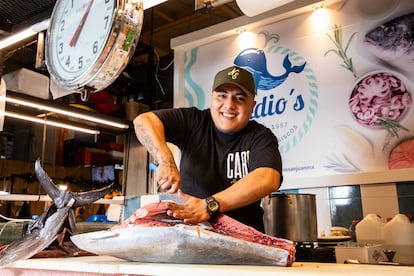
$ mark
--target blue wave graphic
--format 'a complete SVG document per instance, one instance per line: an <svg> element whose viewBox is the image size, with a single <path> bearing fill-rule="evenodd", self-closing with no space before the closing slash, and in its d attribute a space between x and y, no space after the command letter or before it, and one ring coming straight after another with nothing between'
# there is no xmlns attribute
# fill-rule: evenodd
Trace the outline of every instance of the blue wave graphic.
<svg viewBox="0 0 414 276"><path fill-rule="evenodd" d="M204 92L200 85L199 85L192 79L190 74L192 67L195 63L197 59L198 47L194 48L190 51L190 59L187 65L185 66L184 71L185 86L184 89L184 96L188 102L189 106L194 106L203 109L205 106L205 101ZM185 52L185 61L187 61L187 52Z"/></svg>

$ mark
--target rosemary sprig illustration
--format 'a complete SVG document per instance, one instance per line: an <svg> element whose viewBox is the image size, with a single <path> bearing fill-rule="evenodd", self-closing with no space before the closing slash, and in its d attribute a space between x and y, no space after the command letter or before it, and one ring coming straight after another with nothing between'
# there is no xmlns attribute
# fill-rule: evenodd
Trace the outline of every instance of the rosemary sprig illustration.
<svg viewBox="0 0 414 276"><path fill-rule="evenodd" d="M328 161L329 161L327 165L323 166L329 169L331 169L337 172L347 173L352 172L356 172L360 171L360 168L356 165L344 154L342 154L343 160L334 153L332 153L331 156L327 156Z"/></svg>
<svg viewBox="0 0 414 276"><path fill-rule="evenodd" d="M390 136L393 137L399 137L398 132L399 129L402 129L406 131L409 131L409 129L400 124L394 120L392 120L382 117L378 117L383 128L385 128Z"/></svg>
<svg viewBox="0 0 414 276"><path fill-rule="evenodd" d="M331 49L324 53L325 57L327 54L331 52L336 54L343 60L343 64L340 65L351 72L355 78L357 76L355 70L353 66L352 58L348 57L347 55L347 51L350 44L352 40L357 33L358 32L354 32L349 39L344 49L344 46L343 48L342 34L342 30L341 26L334 25L334 38L328 34L327 35L331 41L335 44L336 48L337 49Z"/></svg>

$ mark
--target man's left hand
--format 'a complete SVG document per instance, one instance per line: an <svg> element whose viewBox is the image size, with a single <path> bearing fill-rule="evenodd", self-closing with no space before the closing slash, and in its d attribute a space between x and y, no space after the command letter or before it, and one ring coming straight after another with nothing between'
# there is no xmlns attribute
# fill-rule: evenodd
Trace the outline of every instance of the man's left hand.
<svg viewBox="0 0 414 276"><path fill-rule="evenodd" d="M178 191L178 195L185 200L185 204L179 204L172 202L167 202L166 204L169 209L167 212L168 215L179 219L183 219L185 223L195 224L209 220L210 216L206 209L206 204L205 199L201 199L184 193L179 189Z"/></svg>

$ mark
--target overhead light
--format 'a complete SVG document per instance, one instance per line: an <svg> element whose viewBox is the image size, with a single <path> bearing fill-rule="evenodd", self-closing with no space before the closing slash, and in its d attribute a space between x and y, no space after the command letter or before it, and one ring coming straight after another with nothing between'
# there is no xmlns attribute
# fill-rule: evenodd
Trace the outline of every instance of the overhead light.
<svg viewBox="0 0 414 276"><path fill-rule="evenodd" d="M317 10L325 9L325 6L323 4L319 4L314 6L313 5L312 10L315 12L319 11Z"/></svg>
<svg viewBox="0 0 414 276"><path fill-rule="evenodd" d="M4 111L5 112L0 112L2 115L13 118L24 120L41 124L44 124L52 126L64 128L86 133L96 135L100 133L100 132L96 130L79 127L73 125L67 124L62 123L49 120L36 117L33 117L25 115L12 112Z"/></svg>
<svg viewBox="0 0 414 276"><path fill-rule="evenodd" d="M29 107L47 111L72 117L73 118L81 119L113 127L121 129L129 129L129 124L120 123L113 121L107 120L92 116L87 115L58 108L38 103L33 101L22 99L13 98L4 96L0 96L0 100L3 100L7 102L21 105Z"/></svg>
<svg viewBox="0 0 414 276"><path fill-rule="evenodd" d="M236 33L239 34L239 35L248 31L246 28L238 28L237 30L236 28Z"/></svg>
<svg viewBox="0 0 414 276"><path fill-rule="evenodd" d="M59 184L57 185L59 190L63 191L67 191L68 188L67 185L63 184Z"/></svg>
<svg viewBox="0 0 414 276"><path fill-rule="evenodd" d="M143 3L144 5L143 6L144 10L152 7L167 1L168 0L144 0Z"/></svg>
<svg viewBox="0 0 414 276"><path fill-rule="evenodd" d="M327 10L324 5L318 5L314 7L313 8L312 19L312 23L315 28L319 30L323 30L324 29L328 26L329 22L329 15Z"/></svg>
<svg viewBox="0 0 414 276"><path fill-rule="evenodd" d="M0 41L0 49L6 48L7 47L27 38L47 29L49 25L50 21L50 19L46 19L42 21L31 26L30 27L10 36Z"/></svg>
<svg viewBox="0 0 414 276"><path fill-rule="evenodd" d="M256 43L255 35L251 32L249 31L245 28L240 28L235 31L238 33L238 41L239 47L240 49L253 48L255 43Z"/></svg>

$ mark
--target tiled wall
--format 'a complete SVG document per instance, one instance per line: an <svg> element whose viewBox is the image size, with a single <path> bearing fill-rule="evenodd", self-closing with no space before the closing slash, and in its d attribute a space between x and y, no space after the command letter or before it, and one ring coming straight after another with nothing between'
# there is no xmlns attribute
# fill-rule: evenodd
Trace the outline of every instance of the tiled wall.
<svg viewBox="0 0 414 276"><path fill-rule="evenodd" d="M412 182L397 183L398 206L399 206L400 213L409 214L411 215L411 221L413 221L414 217L414 181Z"/></svg>
<svg viewBox="0 0 414 276"><path fill-rule="evenodd" d="M308 193L316 195L318 229L318 233L324 231L328 236L331 227L336 226L349 227L353 220L360 220L369 213L373 213L381 216L382 220L386 222L387 218L391 218L399 213L408 214L414 218L414 181L408 182L360 185L340 186L314 188L294 190L287 190L283 192L289 192Z"/></svg>

